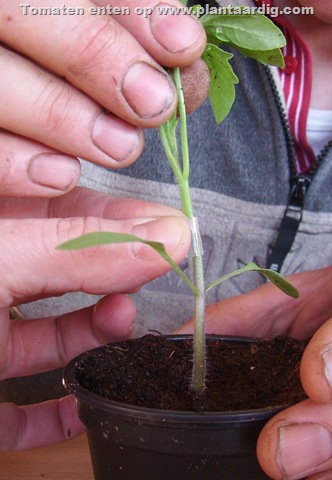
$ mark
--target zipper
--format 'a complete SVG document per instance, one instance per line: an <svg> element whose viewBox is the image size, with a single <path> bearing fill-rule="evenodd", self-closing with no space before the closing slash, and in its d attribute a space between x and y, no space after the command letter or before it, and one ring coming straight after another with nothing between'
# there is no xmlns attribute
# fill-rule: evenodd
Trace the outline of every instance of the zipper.
<svg viewBox="0 0 332 480"><path fill-rule="evenodd" d="M267 262L267 267L279 273L283 263L292 246L302 219L305 199L306 194L314 177L317 172L319 167L327 155L332 146L332 140L328 143L317 157L316 161L308 171L304 173L298 173L296 166L296 159L293 138L287 116L275 81L269 68L264 67L271 85L286 137L286 139L291 176L290 185L290 193L288 201L280 226L278 235Z"/></svg>

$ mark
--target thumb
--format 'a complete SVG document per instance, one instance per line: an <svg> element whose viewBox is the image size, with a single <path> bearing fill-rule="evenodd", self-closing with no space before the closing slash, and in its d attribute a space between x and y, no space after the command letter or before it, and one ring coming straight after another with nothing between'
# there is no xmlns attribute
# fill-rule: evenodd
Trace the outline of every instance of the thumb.
<svg viewBox="0 0 332 480"><path fill-rule="evenodd" d="M309 478L319 480L331 478L327 472L331 471L332 465L332 424L331 420L332 380L332 319L330 319L318 330L309 343L302 357L300 372L302 385L310 399L293 406L279 413L266 424L259 437L257 448L258 457L264 471L274 479L280 480L284 478L295 479ZM318 476L309 476L321 472Z"/></svg>
<svg viewBox="0 0 332 480"><path fill-rule="evenodd" d="M257 445L257 453L260 464L269 477L276 480L301 480L315 474L331 470L332 466L332 434L331 405L317 404L308 399L280 412L267 423L260 434Z"/></svg>
<svg viewBox="0 0 332 480"><path fill-rule="evenodd" d="M300 372L302 384L308 396L314 401L318 403L330 403L332 400L332 317L318 330L309 343L303 355L302 359Z"/></svg>
<svg viewBox="0 0 332 480"><path fill-rule="evenodd" d="M73 251L60 251L55 248L70 239L93 231L108 231L132 233L145 239L163 242L169 254L175 262L180 262L186 254L190 244L190 231L186 220L181 217L146 218L115 221L93 217L81 218L52 219L2 220L2 234L0 240L0 251L3 252L0 273L2 284L0 291L0 306L6 306L14 304L20 301L48 295L57 295L65 292L78 291L95 294L104 294L116 292L127 292L140 287L145 283L168 271L171 267L160 255L146 245L134 243L110 245Z"/></svg>

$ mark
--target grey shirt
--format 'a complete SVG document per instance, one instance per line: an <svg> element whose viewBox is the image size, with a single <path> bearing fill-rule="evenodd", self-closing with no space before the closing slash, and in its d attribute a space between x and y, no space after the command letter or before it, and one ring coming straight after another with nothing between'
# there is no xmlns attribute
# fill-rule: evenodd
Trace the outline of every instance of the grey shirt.
<svg viewBox="0 0 332 480"><path fill-rule="evenodd" d="M280 90L277 99L275 91L276 87L264 67L236 53L232 63L240 81L237 90L236 102L229 116L221 125L216 125L208 100L197 112L189 116L188 125L191 159L191 180L193 203L199 219L205 254L204 258L206 281L210 282L222 275L253 261L264 267L275 240L290 192L291 166L291 151L286 133L287 129L277 104L282 102ZM172 173L161 147L157 130L148 130L146 134L146 146L141 158L132 166L116 172L84 162L81 184L110 194L136 198L180 206L179 197ZM306 195L302 220L293 245L283 265L282 274L288 274L328 266L332 261L332 152L330 147L324 154L323 159ZM188 289L177 276L175 272L170 272L147 285L134 297L138 310L135 334L139 335L150 329L156 329L163 333L172 332L191 317L193 310L193 299ZM22 309L26 316L43 316L72 310L94 302L97 298L79 293L37 302ZM232 279L210 292L207 299L209 304L253 289L265 280L258 274L250 273ZM183 267L190 273L190 261L185 261Z"/></svg>

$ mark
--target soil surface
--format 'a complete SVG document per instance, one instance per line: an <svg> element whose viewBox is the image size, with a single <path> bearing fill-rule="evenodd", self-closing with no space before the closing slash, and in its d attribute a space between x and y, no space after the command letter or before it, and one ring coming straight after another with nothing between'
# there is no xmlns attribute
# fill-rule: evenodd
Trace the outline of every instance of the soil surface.
<svg viewBox="0 0 332 480"><path fill-rule="evenodd" d="M208 336L207 346L208 370L204 394L198 398L190 390L193 351L191 337L186 337L184 342L157 335L148 335L142 338L105 346L96 353L88 353L77 375L77 379L83 387L104 397L125 403L161 409L189 411L228 411L253 409L265 407L285 406L296 403L306 398L299 379L299 367L302 354L308 341L296 340L289 337L277 337L273 340L256 343L229 343Z"/></svg>

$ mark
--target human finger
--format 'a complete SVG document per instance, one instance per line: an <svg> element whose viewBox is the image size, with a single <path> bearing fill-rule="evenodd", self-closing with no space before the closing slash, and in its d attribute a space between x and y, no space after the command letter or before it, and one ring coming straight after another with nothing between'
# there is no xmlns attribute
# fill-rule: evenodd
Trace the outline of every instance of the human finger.
<svg viewBox="0 0 332 480"><path fill-rule="evenodd" d="M170 206L139 200L122 197L115 197L98 191L83 187L77 187L68 193L62 196L55 198L5 198L0 196L0 215L2 219L47 218L61 218L93 216L115 220L121 220L139 218L157 218L167 216L179 216L184 217L182 212Z"/></svg>
<svg viewBox="0 0 332 480"><path fill-rule="evenodd" d="M250 292L211 305L207 308L206 323L206 329L208 333L221 333L235 335L255 336L267 338L282 334L286 334L298 338L306 338L314 334L321 325L332 316L332 305L330 293L326 286L332 278L332 266L307 272L303 272L289 276L287 280L293 284L299 291L299 298L295 299L286 295L270 283L261 286ZM193 330L193 319L180 330L182 334Z"/></svg>
<svg viewBox="0 0 332 480"><path fill-rule="evenodd" d="M82 14L57 16L51 15L32 15L30 11L23 12L22 22L22 7L7 0L2 5L1 39L8 45L44 66L59 76L64 77L73 85L93 99L99 104L131 123L147 126L155 126L166 120L175 108L176 98L174 87L165 72L159 65L112 15L91 15L91 9L97 6L88 0L83 0L80 4ZM198 58L204 49L205 39L204 31L199 22L188 15L180 15L179 20L173 15L158 15L158 32L166 30L164 24L181 22L185 24L189 23L195 35L190 35L188 49L179 55L184 65L189 64ZM130 23L135 34L140 37L143 24L148 43L153 42L154 36L146 31L148 20L134 13L138 2L128 1ZM34 5L37 13L43 5L42 0L37 0ZM69 0L66 7L76 9L73 0ZM174 5L181 6L180 2L172 0ZM145 1L144 6L155 3ZM126 15L119 15L124 22ZM196 52L190 57L191 48ZM54 5L61 7L59 0ZM189 55L185 63L182 59ZM182 38L188 38L188 32ZM198 42L201 48L195 47Z"/></svg>
<svg viewBox="0 0 332 480"><path fill-rule="evenodd" d="M72 251L60 251L56 247L68 240L89 232L100 231L114 231L120 233L131 233L145 239L160 241L164 243L169 254L175 262L181 261L189 248L190 240L189 228L185 219L180 217L140 218L118 221L107 220L95 217L56 219L1 220L2 232L0 240L0 251L5 252L0 267L0 274L3 279L0 294L0 305L6 307L18 302L26 301L39 295L50 296L72 291L81 291L99 295L118 292L127 292L139 287L170 269L168 263L150 247L141 243L130 243L119 245L111 245Z"/></svg>
<svg viewBox="0 0 332 480"><path fill-rule="evenodd" d="M323 324L310 341L302 357L300 372L302 385L308 396L314 401L318 403L331 403L332 399L332 319Z"/></svg>
<svg viewBox="0 0 332 480"><path fill-rule="evenodd" d="M264 427L258 439L257 448L258 459L265 472L274 480L299 480L332 469L332 405L317 404L309 399L281 412L271 419Z"/></svg>
<svg viewBox="0 0 332 480"><path fill-rule="evenodd" d="M4 131L0 131L0 194L3 196L20 196L51 197L62 195L75 187L78 182L80 175L80 163L78 159L72 156L62 154L30 140L22 138Z"/></svg>
<svg viewBox="0 0 332 480"><path fill-rule="evenodd" d="M63 442L84 432L85 428L79 420L76 413L76 406L74 397L67 396L59 400L53 400L38 404L26 406L18 406L12 403L0 403L0 451L22 450L40 447Z"/></svg>
<svg viewBox="0 0 332 480"><path fill-rule="evenodd" d="M253 291L242 295L223 300L214 304L208 305L206 309L206 332L213 334L221 334L251 336L266 338L271 337L286 331L292 323L293 320L295 300L285 295L278 290L271 284L266 284L257 288ZM194 319L192 319L180 329L180 333L188 333L193 330ZM276 318L280 320L276 326Z"/></svg>
<svg viewBox="0 0 332 480"><path fill-rule="evenodd" d="M14 52L0 46L0 68L2 73L0 77L0 91L2 92L0 110L0 126L7 131L39 142L68 155L80 157L108 167L117 168L123 167L133 162L140 154L143 148L143 135L141 130L106 112L96 102L61 78L57 77Z"/></svg>
<svg viewBox="0 0 332 480"><path fill-rule="evenodd" d="M135 37L146 50L160 64L167 67L186 66L191 64L200 57L204 50L206 38L205 33L202 27L196 17L188 14L188 9L184 7L180 1L174 0L169 0L165 3L158 0L129 0L126 4L129 14L117 16L117 21L135 36ZM95 0L95 3L102 6L108 5L108 0ZM118 0L114 4L122 7L122 2Z"/></svg>
<svg viewBox="0 0 332 480"><path fill-rule="evenodd" d="M72 358L81 353L106 343L123 340L129 337L135 317L135 306L128 296L120 294L103 297L96 305L56 317L25 320L12 320L8 330L4 328L3 333L7 331L9 335L1 341L7 345L4 351L7 355L0 364L0 378L3 379L31 375L59 368L67 364ZM7 312L3 308L0 312L2 318L1 323L5 325Z"/></svg>

